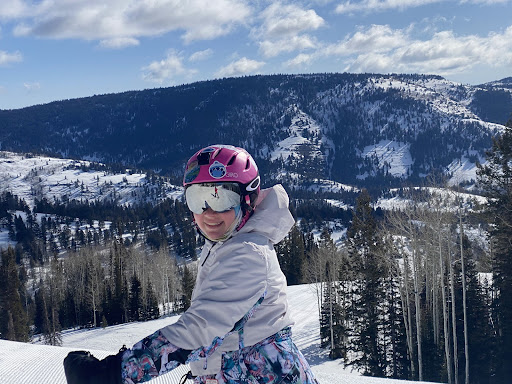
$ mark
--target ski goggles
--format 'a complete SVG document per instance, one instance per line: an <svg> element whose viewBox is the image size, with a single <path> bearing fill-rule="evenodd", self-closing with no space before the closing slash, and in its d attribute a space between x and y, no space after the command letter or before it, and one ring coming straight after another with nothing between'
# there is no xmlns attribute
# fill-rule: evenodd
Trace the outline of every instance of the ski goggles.
<svg viewBox="0 0 512 384"><path fill-rule="evenodd" d="M189 210L196 214L201 214L209 208L219 213L226 212L240 205L241 203L241 194L239 184L235 183L204 183L200 184L193 184L187 187L185 192L186 202Z"/></svg>

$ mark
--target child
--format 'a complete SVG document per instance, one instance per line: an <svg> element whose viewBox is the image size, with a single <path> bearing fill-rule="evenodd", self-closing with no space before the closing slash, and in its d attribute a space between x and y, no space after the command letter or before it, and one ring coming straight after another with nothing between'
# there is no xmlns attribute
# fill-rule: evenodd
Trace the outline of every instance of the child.
<svg viewBox="0 0 512 384"><path fill-rule="evenodd" d="M132 349L123 349L117 354L100 361L85 352L71 352L64 362L68 384L101 383L137 383L147 381L185 363L190 365L195 384L318 384L307 362L292 341L290 327L293 323L289 315L286 294L286 280L279 266L273 245L282 240L294 224L294 219L288 209L288 196L281 185L260 191L260 179L256 163L244 149L222 145L213 145L199 151L188 161L183 181L187 205L192 212L198 230L206 240L199 261L198 273L190 307L176 323L163 328L134 345Z"/></svg>

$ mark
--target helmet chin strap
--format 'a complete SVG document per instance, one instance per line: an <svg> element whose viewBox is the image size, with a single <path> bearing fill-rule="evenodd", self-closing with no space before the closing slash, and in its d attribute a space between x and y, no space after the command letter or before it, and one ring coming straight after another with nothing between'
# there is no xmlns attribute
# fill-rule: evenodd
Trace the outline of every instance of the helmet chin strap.
<svg viewBox="0 0 512 384"><path fill-rule="evenodd" d="M245 209L243 209L244 213L242 218L239 224L236 229L238 231L242 228L249 219L254 211L254 208L251 208L250 201L250 197L247 195L245 195Z"/></svg>

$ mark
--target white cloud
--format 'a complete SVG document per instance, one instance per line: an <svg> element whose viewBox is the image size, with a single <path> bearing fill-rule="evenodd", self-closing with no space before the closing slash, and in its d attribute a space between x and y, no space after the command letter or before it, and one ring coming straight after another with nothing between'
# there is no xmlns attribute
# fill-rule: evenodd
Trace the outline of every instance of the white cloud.
<svg viewBox="0 0 512 384"><path fill-rule="evenodd" d="M361 12L376 12L394 9L402 10L407 8L418 7L444 1L445 0L364 0L357 2L352 2L350 0L340 4L336 7L335 12L342 14Z"/></svg>
<svg viewBox="0 0 512 384"><path fill-rule="evenodd" d="M306 31L316 30L326 24L324 19L317 14L314 9L305 10L296 5L290 4L286 5L280 2L275 2L261 12L260 17L262 21L261 25L251 31L251 35L258 39L282 39L283 37L296 35Z"/></svg>
<svg viewBox="0 0 512 384"><path fill-rule="evenodd" d="M102 40L98 43L101 48L110 49L120 49L125 48L131 46L137 46L139 45L139 41L137 39L129 37L117 37L119 38L106 39Z"/></svg>
<svg viewBox="0 0 512 384"><path fill-rule="evenodd" d="M26 14L29 8L23 0L2 0L0 3L0 20L5 19L12 19L17 18Z"/></svg>
<svg viewBox="0 0 512 384"><path fill-rule="evenodd" d="M22 54L19 52L10 53L5 51L0 51L0 65L8 65L12 63L21 62L23 59Z"/></svg>
<svg viewBox="0 0 512 384"><path fill-rule="evenodd" d="M31 83L25 82L23 85L26 90L30 92L35 91L40 89L41 87L39 82L33 82Z"/></svg>
<svg viewBox="0 0 512 384"><path fill-rule="evenodd" d="M426 40L414 40L405 30L393 30L388 27L380 28L373 26L369 31L359 31L360 37L356 34L337 45L328 47L324 50L316 53L317 59L323 55L341 57L346 64L345 71L354 72L385 72L432 73L446 75L463 72L478 65L484 64L488 66L512 66L512 26L500 34L494 33L482 38L476 35L458 36L451 31L444 31L436 33ZM380 37L374 32L378 30L385 31Z"/></svg>
<svg viewBox="0 0 512 384"><path fill-rule="evenodd" d="M151 36L156 36L172 31L183 31L182 38L186 43L201 39L212 39L230 33L236 26L244 23L251 14L251 8L242 0L217 0L210 2L205 7L204 0L190 0L185 2L173 0L78 0L71 1L62 0L37 2L28 12L25 5L24 11L12 12L12 18L19 20L13 31L17 35L26 35L49 38L76 38L90 40L106 40L116 38ZM10 0L15 3L23 5L21 1Z"/></svg>
<svg viewBox="0 0 512 384"><path fill-rule="evenodd" d="M154 61L147 66L142 68L143 74L143 79L150 82L163 83L167 81L172 81L177 76L193 76L198 71L191 69L187 69L183 64L183 59L180 54L179 54L174 51L170 51L165 59L158 61Z"/></svg>
<svg viewBox="0 0 512 384"><path fill-rule="evenodd" d="M337 43L323 46L309 53L302 53L283 63L283 67L303 69L323 60L330 61L334 58L344 65L343 71L352 72L373 72L388 73L393 72L416 73L429 73L447 76L466 72L478 66L512 68L512 25L501 33L492 33L486 36L470 35L459 36L449 30L433 33L427 38L423 40L413 37L415 32L413 25L403 29L394 29L386 25L373 25L367 28L362 28Z"/></svg>
<svg viewBox="0 0 512 384"><path fill-rule="evenodd" d="M380 51L387 51L408 44L409 40L407 32L399 29L395 30L387 25L373 25L365 30L361 29L356 32L351 36L347 36L345 39L338 43L329 45L323 49L323 53L328 56L335 55L348 55L359 52Z"/></svg>
<svg viewBox="0 0 512 384"><path fill-rule="evenodd" d="M310 36L306 32L317 30L325 25L325 20L312 9L305 9L295 4L284 4L280 2L276 2L269 6L260 13L258 20L261 20L261 24L251 30L250 36L259 46L259 51L264 57L268 58L277 56L282 53L288 53L296 51L301 51L318 47L318 43L315 38Z"/></svg>
<svg viewBox="0 0 512 384"><path fill-rule="evenodd" d="M209 58L213 55L213 50L211 49L208 49L204 50L195 52L191 55L190 56L188 60L192 62L196 62L205 60Z"/></svg>
<svg viewBox="0 0 512 384"><path fill-rule="evenodd" d="M273 41L266 40L259 43L260 47L259 49L262 55L267 58L276 56L284 52L302 51L302 50L315 48L318 44L315 40L309 36L305 35L299 36L294 36L287 38L280 39Z"/></svg>
<svg viewBox="0 0 512 384"><path fill-rule="evenodd" d="M341 14L351 14L360 12L369 13L379 12L389 10L402 10L429 5L435 3L446 2L446 0L370 0L354 1L348 0L337 5L334 12ZM458 0L459 5L468 3L473 4L485 5L506 4L512 0Z"/></svg>
<svg viewBox="0 0 512 384"><path fill-rule="evenodd" d="M217 77L233 77L256 73L260 68L266 64L263 62L248 59L245 57L233 62L226 66L221 68L215 75Z"/></svg>
<svg viewBox="0 0 512 384"><path fill-rule="evenodd" d="M311 55L302 53L284 63L283 64L284 67L293 68L293 67L300 68L306 67L314 61L314 57Z"/></svg>
<svg viewBox="0 0 512 384"><path fill-rule="evenodd" d="M473 4L486 5L505 4L507 4L511 1L509 0L461 0L460 3L463 4L469 3Z"/></svg>

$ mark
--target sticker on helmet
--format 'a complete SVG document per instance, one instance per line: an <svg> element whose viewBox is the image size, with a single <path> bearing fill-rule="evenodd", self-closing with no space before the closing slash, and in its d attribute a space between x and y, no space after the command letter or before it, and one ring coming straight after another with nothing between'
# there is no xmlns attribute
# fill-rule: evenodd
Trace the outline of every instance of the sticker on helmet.
<svg viewBox="0 0 512 384"><path fill-rule="evenodd" d="M226 169L225 165L217 161L216 161L210 166L209 170L209 174L214 178L217 179L223 178L226 174Z"/></svg>
<svg viewBox="0 0 512 384"><path fill-rule="evenodd" d="M197 161L192 161L188 166L185 172L185 178L184 176L185 183L189 183L196 179L199 173L200 169L200 168Z"/></svg>

